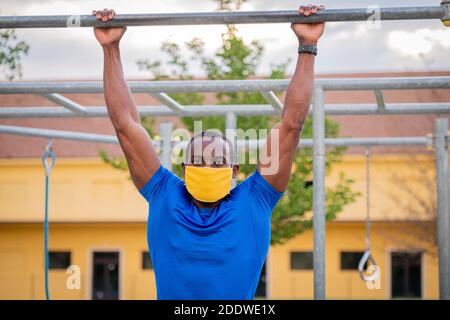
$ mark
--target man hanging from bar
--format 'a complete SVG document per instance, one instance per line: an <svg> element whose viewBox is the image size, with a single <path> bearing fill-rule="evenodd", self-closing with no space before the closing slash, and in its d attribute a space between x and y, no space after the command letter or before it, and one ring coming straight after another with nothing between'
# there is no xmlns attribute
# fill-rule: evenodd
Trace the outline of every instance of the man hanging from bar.
<svg viewBox="0 0 450 320"><path fill-rule="evenodd" d="M104 51L104 95L108 113L127 161L132 179L136 187L149 204L147 235L148 245L155 273L158 299L253 299L270 244L271 212L286 190L303 123L308 114L314 82L314 65L318 41L324 31L324 23L309 24L292 24L292 28L299 42L298 59L294 75L287 90L281 120L271 131L265 145L263 154L269 155L260 159L256 171L232 189L232 179L238 175L239 167L235 161L233 146L225 135L212 131L203 132L193 137L188 144L185 161L182 165L184 181L162 166L146 130L141 126L139 114L123 73L120 56L119 43L127 28L94 28L95 34ZM299 7L298 13L308 17L325 8L321 6L309 5ZM98 19L105 22L114 18L115 11L106 9L92 12Z"/></svg>

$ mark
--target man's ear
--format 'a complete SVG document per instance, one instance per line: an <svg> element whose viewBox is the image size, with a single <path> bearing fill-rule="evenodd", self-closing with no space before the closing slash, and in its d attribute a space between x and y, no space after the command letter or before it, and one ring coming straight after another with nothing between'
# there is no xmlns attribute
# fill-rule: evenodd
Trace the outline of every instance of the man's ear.
<svg viewBox="0 0 450 320"><path fill-rule="evenodd" d="M233 178L236 178L239 172L240 166L236 164L234 165L233 166Z"/></svg>

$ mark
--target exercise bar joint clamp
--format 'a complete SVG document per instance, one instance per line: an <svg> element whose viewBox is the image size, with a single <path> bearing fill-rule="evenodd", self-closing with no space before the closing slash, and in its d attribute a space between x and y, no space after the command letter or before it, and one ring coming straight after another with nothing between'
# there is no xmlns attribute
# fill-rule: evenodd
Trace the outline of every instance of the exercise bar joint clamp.
<svg viewBox="0 0 450 320"><path fill-rule="evenodd" d="M444 10L445 13L442 19L442 23L447 27L450 27L450 0L442 0L442 1L441 5Z"/></svg>
<svg viewBox="0 0 450 320"><path fill-rule="evenodd" d="M54 165L56 160L56 156L51 147L51 139L48 144L47 143L46 148L44 152L41 157L41 159L43 166L45 170L46 176L49 176Z"/></svg>

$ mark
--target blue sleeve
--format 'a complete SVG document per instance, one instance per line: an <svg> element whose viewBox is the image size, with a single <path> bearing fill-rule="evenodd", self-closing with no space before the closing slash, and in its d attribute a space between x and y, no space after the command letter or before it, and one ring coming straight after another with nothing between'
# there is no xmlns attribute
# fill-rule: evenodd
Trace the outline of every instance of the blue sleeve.
<svg viewBox="0 0 450 320"><path fill-rule="evenodd" d="M180 179L173 173L161 165L158 169L149 180L139 191L142 196L146 199L148 203L153 204L157 199L160 200L169 194L168 189L171 188L173 189L177 186Z"/></svg>
<svg viewBox="0 0 450 320"><path fill-rule="evenodd" d="M279 192L272 187L263 177L257 170L251 176L247 178L249 185L250 183L251 192L250 194L254 199L257 204L263 208L270 209L272 211L285 192Z"/></svg>

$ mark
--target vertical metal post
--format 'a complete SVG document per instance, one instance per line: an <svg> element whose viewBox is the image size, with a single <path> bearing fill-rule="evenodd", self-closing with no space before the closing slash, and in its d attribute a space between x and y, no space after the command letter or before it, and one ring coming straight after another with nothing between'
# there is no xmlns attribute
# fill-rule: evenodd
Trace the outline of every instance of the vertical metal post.
<svg viewBox="0 0 450 320"><path fill-rule="evenodd" d="M313 175L314 179L313 190L313 221L314 243L313 259L314 273L314 300L325 300L325 150L325 123L324 100L324 91L320 86L314 88L313 117Z"/></svg>
<svg viewBox="0 0 450 320"><path fill-rule="evenodd" d="M439 265L439 293L440 299L446 300L450 300L450 280L449 276L450 268L450 243L449 245L450 237L449 233L450 231L449 178L449 160L447 140L448 130L448 119L436 119L435 136L435 147L436 169L437 197L437 231L438 243Z"/></svg>
<svg viewBox="0 0 450 320"><path fill-rule="evenodd" d="M171 138L173 126L174 125L170 122L163 122L160 124L159 133L160 133L161 145L160 160L163 166L170 170L172 169L172 153Z"/></svg>
<svg viewBox="0 0 450 320"><path fill-rule="evenodd" d="M237 118L235 113L230 111L229 110L226 114L225 120L226 124L225 126L226 130L226 135L232 144L233 151L233 155L232 162L235 163L237 159L237 153L236 138ZM236 178L234 178L232 182L232 187L236 186L237 182Z"/></svg>

